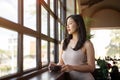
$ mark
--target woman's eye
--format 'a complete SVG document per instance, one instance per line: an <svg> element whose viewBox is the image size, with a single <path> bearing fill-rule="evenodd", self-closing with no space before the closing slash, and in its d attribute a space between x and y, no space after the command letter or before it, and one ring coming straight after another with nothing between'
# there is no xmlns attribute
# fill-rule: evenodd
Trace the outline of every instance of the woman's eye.
<svg viewBox="0 0 120 80"><path fill-rule="evenodd" d="M67 24L69 25L73 24L71 23Z"/></svg>
<svg viewBox="0 0 120 80"><path fill-rule="evenodd" d="M73 23L69 23L65 26L68 26L72 24Z"/></svg>

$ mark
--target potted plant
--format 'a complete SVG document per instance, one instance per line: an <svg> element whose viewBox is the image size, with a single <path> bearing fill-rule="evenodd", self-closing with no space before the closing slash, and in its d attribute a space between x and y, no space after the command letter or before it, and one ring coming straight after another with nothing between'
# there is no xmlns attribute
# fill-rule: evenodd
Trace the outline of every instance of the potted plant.
<svg viewBox="0 0 120 80"><path fill-rule="evenodd" d="M99 59L97 61L97 65L100 67L98 73L99 71L100 76L98 76L102 79L100 80L108 80L108 76L109 72L108 71L109 67L107 62L105 60Z"/></svg>

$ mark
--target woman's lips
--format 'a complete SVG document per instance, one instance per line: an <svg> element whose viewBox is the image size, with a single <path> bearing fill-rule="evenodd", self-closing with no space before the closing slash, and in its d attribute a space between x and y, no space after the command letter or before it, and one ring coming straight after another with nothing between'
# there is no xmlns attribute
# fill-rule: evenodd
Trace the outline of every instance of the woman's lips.
<svg viewBox="0 0 120 80"><path fill-rule="evenodd" d="M67 29L68 33L70 30L71 29Z"/></svg>

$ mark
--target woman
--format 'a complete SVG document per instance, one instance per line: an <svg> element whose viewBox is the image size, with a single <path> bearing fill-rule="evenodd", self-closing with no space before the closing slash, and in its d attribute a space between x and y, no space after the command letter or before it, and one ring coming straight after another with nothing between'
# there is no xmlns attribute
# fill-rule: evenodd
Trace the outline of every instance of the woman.
<svg viewBox="0 0 120 80"><path fill-rule="evenodd" d="M92 44L91 41L86 39L86 32L85 25L83 19L81 15L69 15L71 16L67 17L66 22L66 29L68 34L66 38L61 42L61 48L59 58L59 62L58 64L52 63L49 64L49 68L51 66L61 65L62 67L61 71L64 72L69 72L70 76L72 80L94 80L93 76L92 76L91 72L93 72L95 68L95 62L94 53L94 49Z"/></svg>

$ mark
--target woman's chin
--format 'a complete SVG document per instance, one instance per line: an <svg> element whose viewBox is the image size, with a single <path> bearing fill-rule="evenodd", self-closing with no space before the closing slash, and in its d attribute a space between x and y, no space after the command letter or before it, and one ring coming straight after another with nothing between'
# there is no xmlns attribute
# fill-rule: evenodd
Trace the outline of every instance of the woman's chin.
<svg viewBox="0 0 120 80"><path fill-rule="evenodd" d="M69 35L73 33L69 32L68 32Z"/></svg>

